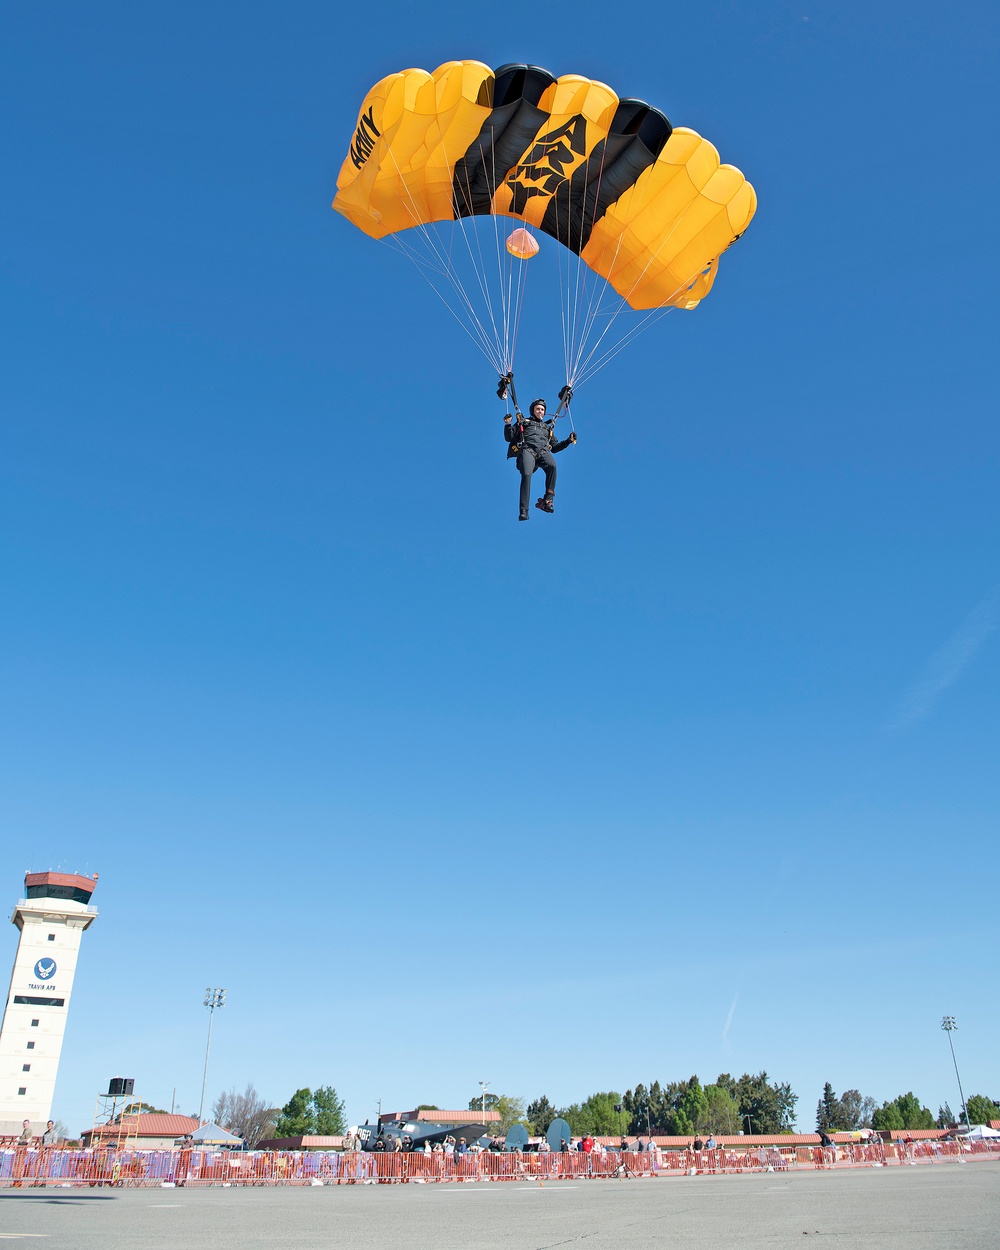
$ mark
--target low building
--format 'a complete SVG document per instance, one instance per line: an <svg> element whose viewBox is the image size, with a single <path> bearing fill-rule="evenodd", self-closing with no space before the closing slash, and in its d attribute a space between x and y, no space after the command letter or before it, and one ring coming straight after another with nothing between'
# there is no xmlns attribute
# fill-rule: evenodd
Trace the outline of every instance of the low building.
<svg viewBox="0 0 1000 1250"><path fill-rule="evenodd" d="M292 1151L313 1152L339 1151L343 1149L344 1137L339 1135L305 1135L291 1137L264 1139L257 1144L256 1149L260 1150L288 1152Z"/></svg>
<svg viewBox="0 0 1000 1250"><path fill-rule="evenodd" d="M136 1115L128 1115L109 1123L96 1126L83 1132L80 1137L84 1147L107 1145L126 1145L147 1149L173 1148L178 1140L189 1134L193 1134L199 1127L199 1120L193 1117L163 1113L143 1113Z"/></svg>
<svg viewBox="0 0 1000 1250"><path fill-rule="evenodd" d="M499 1112L492 1110L467 1109L463 1110L420 1109L408 1111L387 1112L380 1115L378 1121L380 1125L398 1121L409 1121L421 1123L433 1123L445 1125L456 1124L482 1123L488 1126L500 1123L501 1117Z"/></svg>

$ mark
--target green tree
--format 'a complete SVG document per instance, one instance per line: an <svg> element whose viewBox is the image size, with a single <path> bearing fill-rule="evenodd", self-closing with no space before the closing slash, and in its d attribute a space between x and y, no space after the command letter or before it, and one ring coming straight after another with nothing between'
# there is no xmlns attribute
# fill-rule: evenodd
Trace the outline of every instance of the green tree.
<svg viewBox="0 0 1000 1250"><path fill-rule="evenodd" d="M841 1106L831 1084L827 1082L824 1087L822 1096L817 1106L816 1125L816 1131L829 1133L840 1130L840 1120Z"/></svg>
<svg viewBox="0 0 1000 1250"><path fill-rule="evenodd" d="M717 1085L712 1084L704 1087L706 1107L702 1120L695 1127L700 1131L733 1136L739 1132L740 1124L739 1106L729 1093Z"/></svg>
<svg viewBox="0 0 1000 1250"><path fill-rule="evenodd" d="M886 1102L873 1113L873 1127L878 1130L895 1130L902 1131L905 1127L902 1115L895 1101L891 1102Z"/></svg>
<svg viewBox="0 0 1000 1250"><path fill-rule="evenodd" d="M135 1101L124 1105L119 1115L152 1114L171 1114L163 1109L141 1101Z"/></svg>
<svg viewBox="0 0 1000 1250"><path fill-rule="evenodd" d="M749 1117L749 1130L754 1133L775 1134L793 1132L795 1120L795 1105L798 1099L787 1082L781 1084L769 1082L765 1070L755 1075L745 1073L736 1081L727 1073L720 1074L715 1084L730 1094L739 1106L741 1119Z"/></svg>
<svg viewBox="0 0 1000 1250"><path fill-rule="evenodd" d="M291 1137L309 1135L339 1135L346 1131L346 1122L343 1101L338 1098L333 1086L325 1086L313 1091L308 1088L298 1089L286 1105L282 1108L275 1125L274 1132L275 1137Z"/></svg>
<svg viewBox="0 0 1000 1250"><path fill-rule="evenodd" d="M929 1109L923 1106L912 1092L900 1095L890 1102L886 1102L872 1114L872 1124L874 1128L882 1130L900 1130L929 1129L934 1127L934 1118Z"/></svg>
<svg viewBox="0 0 1000 1250"><path fill-rule="evenodd" d="M297 1090L282 1108L275 1125L275 1136L280 1138L309 1135L315 1133L315 1122L312 1101L312 1092L308 1087Z"/></svg>
<svg viewBox="0 0 1000 1250"><path fill-rule="evenodd" d="M423 1110L441 1110L437 1105L429 1104L419 1104L416 1110L420 1111Z"/></svg>
<svg viewBox="0 0 1000 1250"><path fill-rule="evenodd" d="M331 1136L342 1135L346 1132L347 1126L344 1101L338 1098L336 1091L332 1086L324 1086L316 1089L312 1095L312 1102L315 1127L313 1131L318 1135Z"/></svg>
<svg viewBox="0 0 1000 1250"><path fill-rule="evenodd" d="M872 1097L863 1097L857 1089L851 1089L844 1092L839 1099L839 1123L845 1131L853 1131L872 1127L871 1119L877 1105Z"/></svg>
<svg viewBox="0 0 1000 1250"><path fill-rule="evenodd" d="M706 1118L708 1109L708 1102L703 1088L696 1074L688 1083L688 1087L680 1099L677 1111L678 1115L683 1116L686 1121L691 1123L697 1131Z"/></svg>
<svg viewBox="0 0 1000 1250"><path fill-rule="evenodd" d="M624 1113L627 1117L627 1132L638 1133L651 1131L652 1109L652 1101L649 1092L643 1084L639 1082L633 1090L626 1090L622 1100Z"/></svg>
<svg viewBox="0 0 1000 1250"><path fill-rule="evenodd" d="M943 1106L939 1106L938 1116L936 1122L936 1126L943 1129L953 1127L957 1122L948 1102L946 1102Z"/></svg>
<svg viewBox="0 0 1000 1250"><path fill-rule="evenodd" d="M966 1103L969 1119L972 1125L990 1125L991 1120L1000 1120L1000 1107L988 1097L976 1094L967 1099Z"/></svg>
<svg viewBox="0 0 1000 1250"><path fill-rule="evenodd" d="M528 1104L525 1115L531 1127L531 1131L536 1135L543 1135L553 1120L557 1117L558 1113L545 1094Z"/></svg>
<svg viewBox="0 0 1000 1250"><path fill-rule="evenodd" d="M500 1116L500 1126L499 1131L505 1133L513 1124L523 1121L525 1117L525 1102L523 1098L518 1096L512 1096L487 1092L485 1096L485 1107L483 1094L470 1098L468 1106L470 1111L480 1113L484 1110L489 1111L496 1111Z"/></svg>
<svg viewBox="0 0 1000 1250"><path fill-rule="evenodd" d="M568 1121L573 1135L581 1135L589 1133L599 1136L616 1136L626 1131L628 1123L628 1114L624 1109L622 1096L615 1091L591 1094L582 1104L575 1104L561 1110L559 1114ZM623 1104L623 1110L620 1114L614 1110L617 1104Z"/></svg>
<svg viewBox="0 0 1000 1250"><path fill-rule="evenodd" d="M499 1095L494 1108L500 1114L500 1132L505 1134L515 1123L525 1123L525 1102L524 1097L503 1095Z"/></svg>

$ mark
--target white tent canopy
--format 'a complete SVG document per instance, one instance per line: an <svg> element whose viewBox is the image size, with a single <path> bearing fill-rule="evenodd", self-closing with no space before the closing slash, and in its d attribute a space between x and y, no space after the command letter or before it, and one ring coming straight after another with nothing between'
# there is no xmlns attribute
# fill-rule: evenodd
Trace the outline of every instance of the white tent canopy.
<svg viewBox="0 0 1000 1250"><path fill-rule="evenodd" d="M974 1125L966 1135L966 1140L1000 1139L1000 1131L996 1130L984 1125Z"/></svg>
<svg viewBox="0 0 1000 1250"><path fill-rule="evenodd" d="M192 1133L193 1145L236 1147L243 1145L242 1139L212 1122L203 1125Z"/></svg>

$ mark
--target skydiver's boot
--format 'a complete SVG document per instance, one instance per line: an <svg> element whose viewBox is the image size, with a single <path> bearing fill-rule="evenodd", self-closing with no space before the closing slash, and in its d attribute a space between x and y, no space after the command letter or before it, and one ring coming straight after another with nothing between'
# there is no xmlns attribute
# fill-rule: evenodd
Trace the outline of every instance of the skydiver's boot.
<svg viewBox="0 0 1000 1250"><path fill-rule="evenodd" d="M530 518L529 513L525 509L521 509L519 513L519 521L528 521Z"/></svg>
<svg viewBox="0 0 1000 1250"><path fill-rule="evenodd" d="M536 501L535 507L547 513L554 513L554 493L548 490L544 496Z"/></svg>

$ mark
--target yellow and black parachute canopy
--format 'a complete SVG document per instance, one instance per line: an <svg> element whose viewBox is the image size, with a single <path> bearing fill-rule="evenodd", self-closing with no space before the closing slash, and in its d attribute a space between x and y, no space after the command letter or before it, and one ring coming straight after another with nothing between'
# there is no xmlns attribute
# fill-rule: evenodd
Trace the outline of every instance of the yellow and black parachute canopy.
<svg viewBox="0 0 1000 1250"><path fill-rule="evenodd" d="M477 61L452 61L430 73L416 68L389 75L372 88L361 106L355 133L339 175L334 207L367 234L378 239L413 226L486 214L510 216L551 236L582 259L635 309L692 308L711 290L719 255L744 232L756 209L755 191L737 168L721 163L714 145L691 130L672 126L662 112L639 100L618 97L606 84L577 75L554 76L536 65L510 64L494 71Z"/></svg>

